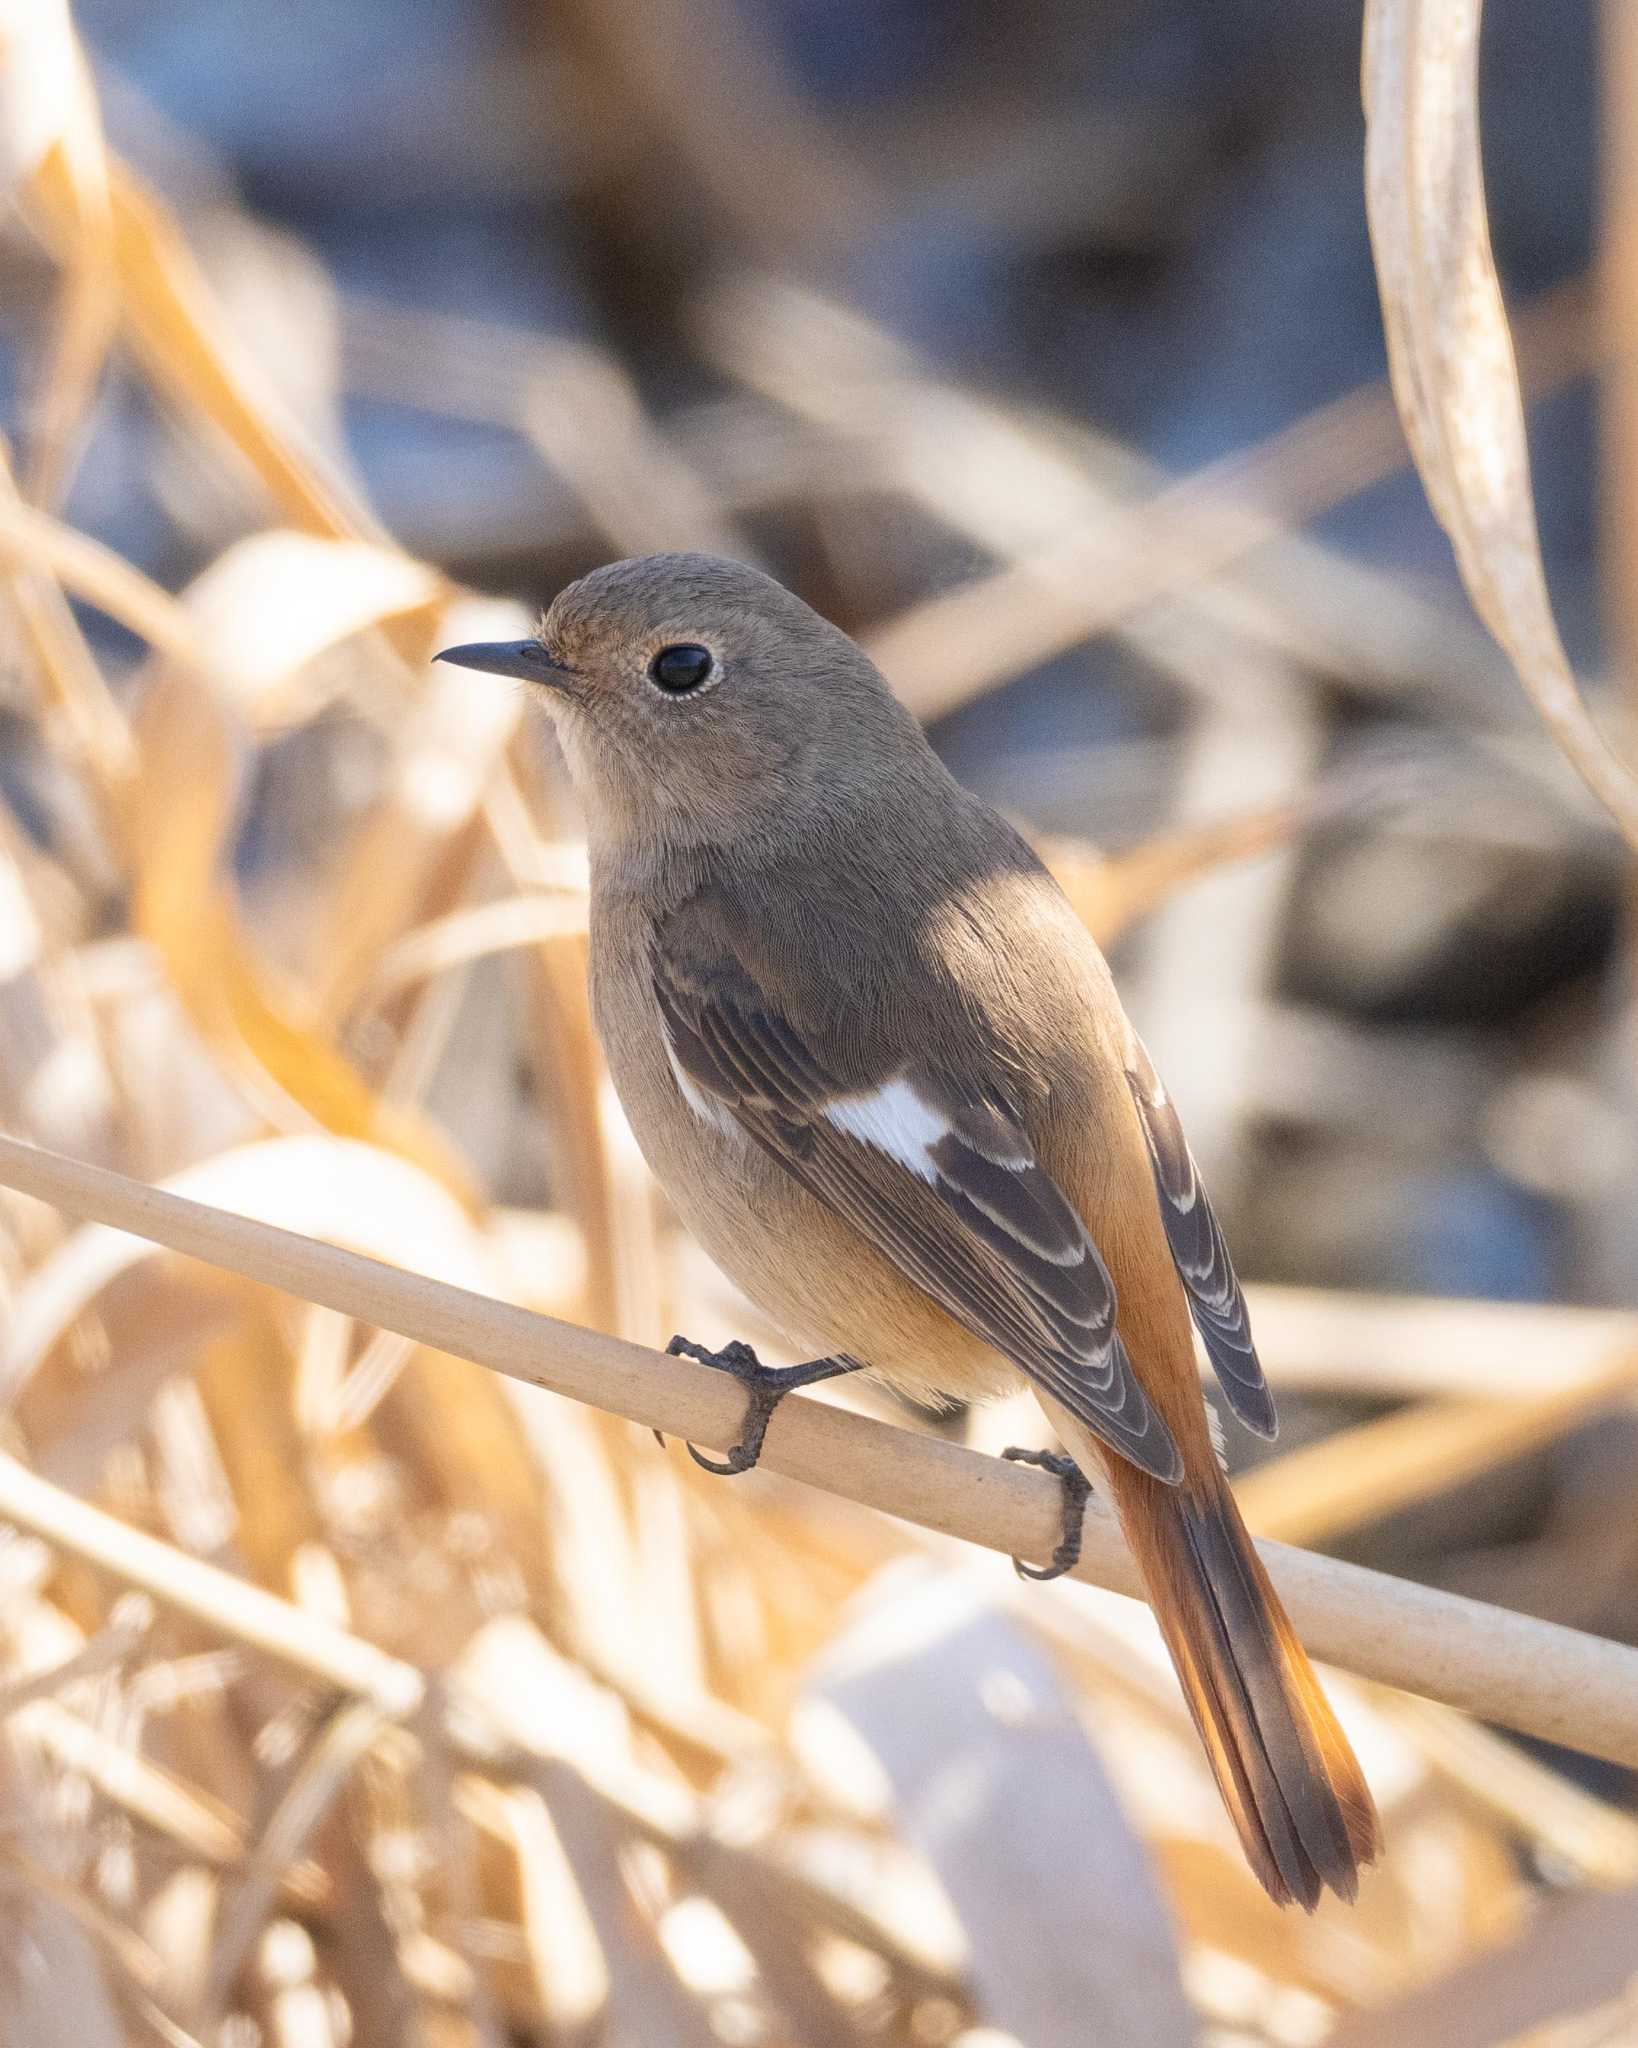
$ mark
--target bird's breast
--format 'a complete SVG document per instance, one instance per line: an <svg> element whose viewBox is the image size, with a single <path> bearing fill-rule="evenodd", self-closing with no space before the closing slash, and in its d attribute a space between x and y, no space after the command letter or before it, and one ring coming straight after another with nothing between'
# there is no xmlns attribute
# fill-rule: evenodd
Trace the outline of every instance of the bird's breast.
<svg viewBox="0 0 1638 2048"><path fill-rule="evenodd" d="M680 1073L666 1040L650 969L651 926L635 906L598 904L594 895L591 958L592 1014L615 1087L637 1142L682 1223L737 1286L808 1356L846 1352L919 1399L980 1399L1017 1383L1015 1368L953 1321L892 1263L808 1191L744 1133L729 1111Z"/></svg>

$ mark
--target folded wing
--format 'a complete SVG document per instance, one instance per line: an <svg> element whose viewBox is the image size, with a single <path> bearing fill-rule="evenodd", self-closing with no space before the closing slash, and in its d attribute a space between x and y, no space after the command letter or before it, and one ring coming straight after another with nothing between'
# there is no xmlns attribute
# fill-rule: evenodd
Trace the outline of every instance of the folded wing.
<svg viewBox="0 0 1638 2048"><path fill-rule="evenodd" d="M1171 1433L1139 1385L1115 1326L1116 1302L1110 1276L1075 1210L1035 1157L1026 1133L1000 1102L982 1098L915 1056L867 1081L842 1083L736 960L681 964L658 943L652 953L655 990L678 1083L700 1113L725 1111L763 1150L877 1247L957 1321L1007 1357L1121 1455L1166 1482L1181 1478L1183 1461Z"/></svg>
<svg viewBox="0 0 1638 2048"><path fill-rule="evenodd" d="M1208 1356L1232 1410L1247 1427L1268 1439L1276 1435L1277 1421L1273 1400L1253 1342L1247 1307L1226 1243L1200 1178L1175 1109L1142 1044L1134 1036L1127 1062L1127 1076L1147 1141L1168 1242Z"/></svg>

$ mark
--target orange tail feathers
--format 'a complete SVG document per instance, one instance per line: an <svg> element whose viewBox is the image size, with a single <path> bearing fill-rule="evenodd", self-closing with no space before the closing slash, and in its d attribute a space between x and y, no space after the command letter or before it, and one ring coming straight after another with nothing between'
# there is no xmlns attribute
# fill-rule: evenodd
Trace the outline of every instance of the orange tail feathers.
<svg viewBox="0 0 1638 2048"><path fill-rule="evenodd" d="M1374 1859L1380 1847L1379 1818L1359 1766L1261 1563L1227 1484L1215 1469L1170 1488L1123 1462L1103 1461L1115 1502L1216 1779L1253 1870L1277 1904L1295 1901L1311 1911L1325 1886L1351 1902L1357 1893L1359 1868Z"/></svg>

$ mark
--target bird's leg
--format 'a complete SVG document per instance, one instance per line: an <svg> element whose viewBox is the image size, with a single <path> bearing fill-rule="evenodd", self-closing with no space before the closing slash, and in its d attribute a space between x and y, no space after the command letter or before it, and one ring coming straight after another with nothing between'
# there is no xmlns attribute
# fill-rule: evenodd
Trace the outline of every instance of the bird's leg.
<svg viewBox="0 0 1638 2048"><path fill-rule="evenodd" d="M768 1424L778 1403L792 1391L859 1369L859 1361L848 1357L826 1357L781 1369L762 1365L752 1347L736 1340L715 1353L681 1336L674 1336L667 1348L668 1355L683 1356L731 1375L746 1389L748 1400L741 1438L721 1462L707 1458L689 1443L689 1454L704 1470L720 1476L734 1476L756 1467Z"/></svg>
<svg viewBox="0 0 1638 2048"><path fill-rule="evenodd" d="M1071 1570L1080 1558L1085 1508L1092 1486L1077 1464L1067 1455L1009 1446L1001 1455L1007 1460L1035 1466L1057 1476L1063 1489L1063 1535L1048 1566L1036 1568L1013 1557L1014 1569L1021 1578L1039 1582L1052 1580Z"/></svg>

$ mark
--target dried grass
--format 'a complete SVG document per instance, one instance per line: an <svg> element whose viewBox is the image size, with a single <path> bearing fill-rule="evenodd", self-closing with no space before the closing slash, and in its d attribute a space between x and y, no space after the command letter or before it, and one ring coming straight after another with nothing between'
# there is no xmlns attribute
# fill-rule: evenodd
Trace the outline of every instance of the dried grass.
<svg viewBox="0 0 1638 2048"><path fill-rule="evenodd" d="M138 2039L388 2043L781 2041L936 2048L990 2027L1042 2046L1085 2040L1090 2001L1110 2042L1398 2040L1423 2012L1451 2043L1566 2016L1558 2039L1618 2039L1631 1997L1599 1957L1637 1863L1630 1820L1452 1715L1338 1685L1387 1815L1391 1852L1355 1912L1282 1919L1243 1869L1147 1619L1120 1598L1080 1584L1020 1593L991 1559L775 1477L725 1488L633 1426L314 1306L0 1195L0 1310L8 1419L0 1479L0 1886L0 2036L36 2048ZM580 864L517 697L425 666L434 645L505 629L489 606L398 551L282 405L220 311L166 206L108 153L65 8L0 3L0 162L58 277L20 484L0 483L0 606L15 640L28 827L0 801L0 1119L22 1138L493 1298L640 1341L726 1313L649 1188L602 1080L586 1013ZM1365 394L1340 458L1334 424L1263 454L1252 504L1215 476L1163 496L1126 461L947 389L821 303L747 285L711 328L728 374L797 412L840 470L857 462L983 542L1002 568L882 634L908 696L930 712L1106 622L1203 690L1220 656L1263 665L1323 640L1362 588L1284 524L1369 479L1386 459L1380 398ZM1430 1401L1449 1461L1475 1471L1629 1389L1627 1320L1263 1293L1264 1344L1281 1381ZM58 517L109 349L118 344L267 518L178 597ZM619 365L537 351L481 396L546 453L607 547L735 543L738 504L691 443L645 418ZM1307 796L1107 862L1083 846L1051 851L1089 921L1110 937L1218 863L1286 844ZM1299 1454L1258 1478L1271 1515L1327 1531L1442 1480L1435 1460L1407 1476L1388 1435ZM777 124L703 121L678 138L765 253L789 211L759 172ZM1478 528L1462 559L1487 619L1534 679L1553 667L1488 557ZM604 65L673 110L631 6L585 11ZM1438 408L1417 383L1410 413L1447 517L1472 521ZM120 621L150 650L134 686L104 675L68 599ZM1046 1482L999 1465L994 1542L1049 1528ZM1378 203L1438 210L1379 114L1372 178ZM299 826L271 871L238 861L250 789ZM1546 708L1612 804L1629 798L1559 690ZM801 153L826 165L820 226L860 204L850 171L804 126ZM1519 1852L1552 1860L1584 1888L1545 1915ZM1377 622L1415 630L1414 601L1383 589ZM1511 403L1489 306L1490 407ZM1514 547L1528 486L1514 467L1504 506ZM990 1468L947 1446L960 1491ZM1401 401L1418 334L1397 325Z"/></svg>

